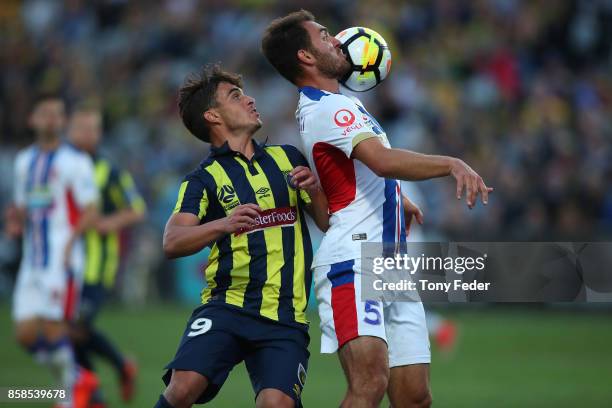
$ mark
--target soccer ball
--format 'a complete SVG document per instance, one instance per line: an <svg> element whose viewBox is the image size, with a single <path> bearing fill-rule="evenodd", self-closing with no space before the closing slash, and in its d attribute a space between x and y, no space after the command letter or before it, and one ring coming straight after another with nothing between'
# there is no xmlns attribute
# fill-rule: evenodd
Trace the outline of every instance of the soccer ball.
<svg viewBox="0 0 612 408"><path fill-rule="evenodd" d="M353 68L340 81L344 86L353 91L363 92L372 89L386 78L390 71L392 58L391 53L384 38L377 32L368 28L362 27L352 27L342 31L335 36L342 43L341 48L351 64Z"/></svg>

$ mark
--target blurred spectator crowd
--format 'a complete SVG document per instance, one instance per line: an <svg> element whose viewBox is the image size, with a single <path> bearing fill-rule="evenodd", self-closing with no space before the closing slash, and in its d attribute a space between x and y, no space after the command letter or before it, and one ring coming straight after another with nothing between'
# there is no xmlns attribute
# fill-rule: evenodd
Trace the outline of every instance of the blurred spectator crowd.
<svg viewBox="0 0 612 408"><path fill-rule="evenodd" d="M612 238L612 1L480 0L351 1L181 0L138 2L122 0L3 0L0 9L0 136L1 206L6 205L11 195L11 166L15 151L33 141L26 124L33 97L40 91L59 91L70 105L85 100L98 102L103 110L106 130L104 146L109 157L132 172L150 207L149 222L137 234L150 244L145 253L158 254L161 232L174 203L180 178L206 155L209 147L189 135L182 125L176 107L177 90L186 75L208 62L221 61L225 68L243 73L246 93L255 97L265 125L257 137L270 142L300 145L294 114L298 92L269 66L259 51L261 32L272 19L302 7L310 10L332 33L357 24L375 29L388 40L393 56L391 77L374 91L357 95L385 129L393 146L429 153L454 155L471 164L495 190L488 206L470 210L454 198L454 185L450 180L419 183L426 222L423 233L431 240L596 240Z"/></svg>

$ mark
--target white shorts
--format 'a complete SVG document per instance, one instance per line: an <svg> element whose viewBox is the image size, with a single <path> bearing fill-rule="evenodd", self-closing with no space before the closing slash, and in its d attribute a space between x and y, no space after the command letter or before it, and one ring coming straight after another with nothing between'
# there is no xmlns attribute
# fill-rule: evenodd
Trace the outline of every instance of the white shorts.
<svg viewBox="0 0 612 408"><path fill-rule="evenodd" d="M361 261L357 259L314 268L315 289L318 305L322 335L321 353L334 353L347 342L359 336L372 336L381 338L387 343L389 354L389 366L393 367L414 364L431 363L430 347L423 306L421 302L386 302L370 300L361 301Z"/></svg>
<svg viewBox="0 0 612 408"><path fill-rule="evenodd" d="M75 319L77 314L78 302L80 295L80 281L71 273L66 272L63 268L33 268L23 262L20 268L13 296L13 319L17 322L34 318L56 321L69 321Z"/></svg>

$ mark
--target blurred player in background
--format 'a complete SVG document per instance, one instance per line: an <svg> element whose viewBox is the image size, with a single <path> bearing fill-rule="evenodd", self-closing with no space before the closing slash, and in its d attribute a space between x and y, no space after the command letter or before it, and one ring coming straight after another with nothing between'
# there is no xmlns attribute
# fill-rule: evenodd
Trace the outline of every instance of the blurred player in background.
<svg viewBox="0 0 612 408"><path fill-rule="evenodd" d="M252 137L263 125L253 99L242 92L242 80L238 75L223 71L217 66L210 66L199 75L188 79L180 90L179 107L183 123L195 137L212 145L210 154L196 170L186 176L180 188L177 203L164 231L164 252L172 258L190 255L212 245L206 273L207 288L202 291L202 305L192 313L175 357L163 378L167 386L155 408L181 408L210 401L216 396L234 366L244 361L256 395L256 406L274 408L301 406L301 396L308 366L308 324L305 314L311 281L310 269L312 248L303 210L308 211L322 231L328 228L327 201L317 180L309 170L306 160L296 148L288 145L276 146L260 145Z"/></svg>
<svg viewBox="0 0 612 408"><path fill-rule="evenodd" d="M312 14L303 10L272 22L266 30L262 42L262 49L266 57L281 75L298 87L300 92L297 116L306 156L318 175L329 201L330 225L313 263L322 334L322 352L331 353L339 350L339 357L348 381L348 389L341 406L349 408L378 406L387 390L393 407L425 407L430 405L429 376L430 352L423 305L416 302L382 302L361 299L360 275L361 261L361 242L405 243L405 219L415 208L402 193L398 179L421 180L452 175L457 181L456 197L460 198L465 187L468 207L474 207L477 194L486 203L490 191L477 173L462 161L451 157L425 155L390 147L383 129L356 98L352 99L340 93L338 80L352 68L340 49L340 42L328 33L326 28L315 22Z"/></svg>
<svg viewBox="0 0 612 408"><path fill-rule="evenodd" d="M85 232L85 254L84 282L78 321L71 327L77 360L84 368L94 370L90 355L94 353L106 359L115 369L120 383L122 400L128 401L133 397L136 368L134 363L126 359L108 337L95 327L95 320L110 290L114 287L116 275L120 264L120 235L121 230L142 221L145 215L146 208L145 203L135 186L133 179L127 171L119 169L107 159L100 155L98 150L102 136L102 113L94 107L81 106L74 110L69 121L68 136L71 143L88 154L93 159L96 184L100 192L99 210L100 216L93 227ZM98 392L94 397L98 406L102 406L101 396Z"/></svg>
<svg viewBox="0 0 612 408"><path fill-rule="evenodd" d="M63 407L86 408L98 381L94 374L77 365L68 334L68 324L76 315L82 278L83 250L80 240L82 233L94 224L97 214L98 191L94 182L93 164L87 155L62 142L61 136L65 123L65 108L63 100L53 95L46 95L39 98L35 104L29 120L35 135L35 143L18 153L15 162L15 209L11 223L13 235L23 231L23 255L14 293L13 315L17 341L35 357L36 361L48 367L61 385L69 394L67 401L59 405Z"/></svg>

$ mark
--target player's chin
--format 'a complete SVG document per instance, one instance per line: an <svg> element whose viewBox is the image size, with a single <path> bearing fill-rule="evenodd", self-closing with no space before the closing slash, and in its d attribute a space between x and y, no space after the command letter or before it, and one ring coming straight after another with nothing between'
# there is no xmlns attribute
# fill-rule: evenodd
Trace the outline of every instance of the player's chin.
<svg viewBox="0 0 612 408"><path fill-rule="evenodd" d="M341 65L337 71L337 79L340 80L349 74L351 70L351 65L350 65L347 60L346 63Z"/></svg>

